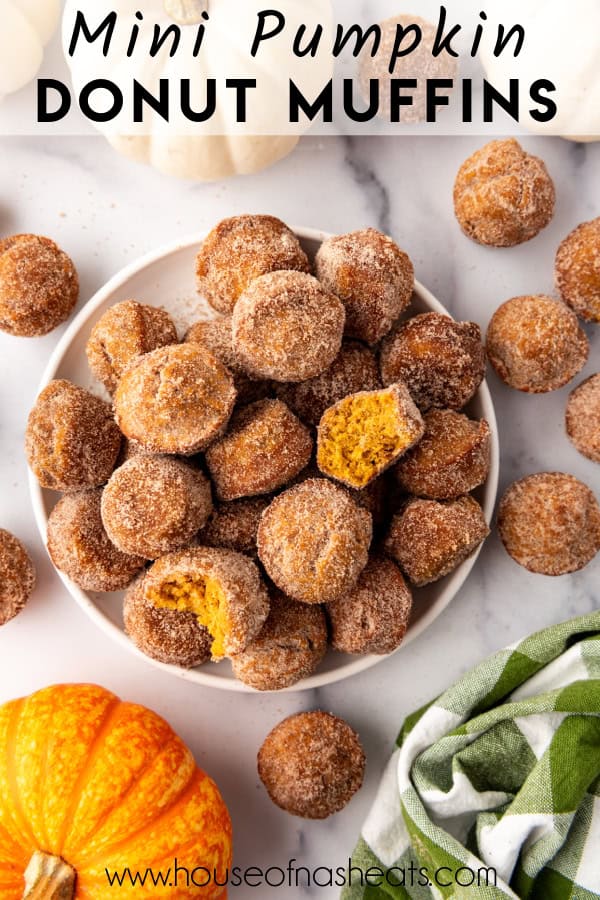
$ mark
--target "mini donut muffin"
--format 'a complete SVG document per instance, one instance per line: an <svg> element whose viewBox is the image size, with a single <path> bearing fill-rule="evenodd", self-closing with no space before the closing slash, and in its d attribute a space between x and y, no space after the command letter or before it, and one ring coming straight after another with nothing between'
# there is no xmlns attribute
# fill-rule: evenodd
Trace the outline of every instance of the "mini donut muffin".
<svg viewBox="0 0 600 900"><path fill-rule="evenodd" d="M326 712L314 711L293 715L276 726L267 737L258 754L258 774L274 804L290 814L307 819L325 819L343 809L362 786L365 767L365 755L357 735L346 722Z"/></svg>
<svg viewBox="0 0 600 900"><path fill-rule="evenodd" d="M455 411L434 409L425 414L425 433L420 443L401 460L394 470L399 484L407 493L426 498L442 500L455 498L470 492L485 482L489 473L491 458L491 432L486 420L475 421Z"/></svg>
<svg viewBox="0 0 600 900"><path fill-rule="evenodd" d="M600 506L591 490L571 475L560 473L542 473L529 476L511 485L502 498L498 513L498 528L501 539L509 555L519 564L532 572L550 576L557 576L578 571L587 565L600 550Z"/></svg>
<svg viewBox="0 0 600 900"><path fill-rule="evenodd" d="M385 549L399 564L412 583L418 587L437 581L456 569L487 537L490 532L481 507L472 496L464 496L457 499L443 502L420 499L410 500L401 512L394 517L385 544Z"/></svg>
<svg viewBox="0 0 600 900"><path fill-rule="evenodd" d="M550 223L554 215L555 201L555 187L543 161L537 157L527 154L515 139L492 141L474 153L459 169L454 188L454 205L456 217L465 235L480 244L498 247L512 247L533 239Z"/></svg>
<svg viewBox="0 0 600 900"><path fill-rule="evenodd" d="M206 451L206 462L219 499L228 501L250 496L267 494L287 484L307 466L312 455L313 441L309 431L281 400L262 400L236 411L233 416L227 433Z"/></svg>
<svg viewBox="0 0 600 900"><path fill-rule="evenodd" d="M491 319L487 334L487 353L491 363L499 377L510 387L527 393L542 393L558 390L574 378L586 363L589 351L589 343L574 314L564 303L542 295L516 297L502 304Z"/></svg>
<svg viewBox="0 0 600 900"><path fill-rule="evenodd" d="M201 665L210 660L210 652L211 640L207 630L199 625L195 613L161 609L144 599L144 575L131 585L126 594L123 607L125 630L136 646L146 655L165 664L174 665L189 669Z"/></svg>
<svg viewBox="0 0 600 900"><path fill-rule="evenodd" d="M346 308L346 335L363 341L369 344L376 344L390 331L394 322L410 304L415 284L414 268L410 259L390 237L370 228L326 240L321 246L316 257L317 276L326 290L338 296Z"/></svg>
<svg viewBox="0 0 600 900"><path fill-rule="evenodd" d="M293 270L306 273L310 272L310 265L297 237L284 223L275 217L263 215L241 215L224 220L215 227L202 244L197 257L197 285L199 293L205 297L214 309L222 313L231 313L240 297L254 279L271 272L285 270Z"/></svg>
<svg viewBox="0 0 600 900"><path fill-rule="evenodd" d="M433 407L461 410L472 398L484 379L486 361L481 332L477 324L469 322L457 323L448 316L432 312L420 315L403 323L383 341L381 353L381 372L384 385L390 385L401 380L405 383L419 409L424 412Z"/></svg>
<svg viewBox="0 0 600 900"><path fill-rule="evenodd" d="M344 343L340 352L330 367L317 377L298 384L282 384L277 386L277 395L307 424L316 427L326 410L350 394L379 389L382 385L375 355L372 350L357 342L349 341Z"/></svg>
<svg viewBox="0 0 600 900"><path fill-rule="evenodd" d="M325 412L319 424L317 462L322 473L352 488L361 490L377 478L422 438L425 428L421 415L404 384L398 383L386 389L373 392L363 392L347 397Z"/></svg>
<svg viewBox="0 0 600 900"><path fill-rule="evenodd" d="M316 279L309 275L297 272L280 271L256 279L246 290L236 305L233 315L232 330L235 352L246 373L252 377L272 379L277 382L302 382L318 376L330 366L340 351L344 330L345 314L343 305L333 294L327 293Z"/></svg>
<svg viewBox="0 0 600 900"><path fill-rule="evenodd" d="M372 537L372 515L355 502L346 490L324 479L310 479L289 489L274 500L263 515L258 532L258 547L259 557L272 581L292 599L307 603L323 603L335 600L354 587L368 560L368 553Z"/></svg>
<svg viewBox="0 0 600 900"><path fill-rule="evenodd" d="M259 633L269 613L269 599L257 566L247 556L226 550L201 547L196 547L161 557L150 567L144 580L143 593L144 599L158 608L184 613L194 613L198 624L206 628L211 637L211 656L215 662L242 652Z"/></svg>
<svg viewBox="0 0 600 900"><path fill-rule="evenodd" d="M361 574L355 588L335 602L327 605L327 612L331 629L331 641L333 648L341 652L360 655L369 654L386 655L395 651L401 644L408 628L412 607L412 594L399 568L392 560L380 555L373 555Z"/></svg>
<svg viewBox="0 0 600 900"><path fill-rule="evenodd" d="M600 462L600 374L596 374L587 379L572 392L569 398L566 414L566 427L569 438L575 447L582 455L595 462Z"/></svg>
<svg viewBox="0 0 600 900"><path fill-rule="evenodd" d="M232 668L237 679L258 691L278 691L290 687L313 674L326 653L328 640L327 624L323 610L320 606L311 606L291 600L274 588L271 593L271 611L262 631L244 651L232 658Z"/></svg>
<svg viewBox="0 0 600 900"><path fill-rule="evenodd" d="M36 580L36 573L34 565L24 545L13 535L4 529L0 528L0 626L4 625L15 617L23 610L35 588Z"/></svg>
<svg viewBox="0 0 600 900"><path fill-rule="evenodd" d="M560 246L556 258L555 271L556 283L563 299L578 315L585 320L596 323L600 322L600 217L589 222L583 223L567 236Z"/></svg>
<svg viewBox="0 0 600 900"><path fill-rule="evenodd" d="M89 366L93 374L104 386L110 394L114 393L120 378L127 367L133 360L155 349L178 342L177 332L171 317L163 310L155 307L144 305L134 300L128 300L109 308L93 328L86 347L86 353Z"/></svg>
<svg viewBox="0 0 600 900"><path fill-rule="evenodd" d="M124 435L151 452L190 456L204 449L223 432L227 425L236 400L236 393L232 376L210 351L197 344L166 346L147 354L131 364L119 382L114 398L116 419Z"/></svg>
<svg viewBox="0 0 600 900"><path fill-rule="evenodd" d="M0 329L12 335L26 337L46 335L67 319L76 305L79 293L79 280L73 261L53 241L45 237L28 234L20 234L0 241Z"/></svg>
<svg viewBox="0 0 600 900"><path fill-rule="evenodd" d="M42 487L64 492L78 491L104 484L111 475L120 452L122 438L109 405L87 391L65 380L54 380L41 392L29 416L25 436L25 449L29 465Z"/></svg>
<svg viewBox="0 0 600 900"><path fill-rule="evenodd" d="M101 489L96 489L66 495L56 505L49 516L47 534L47 548L54 565L83 590L102 592L118 591L128 586L145 565L142 557L124 553L111 542L103 526L101 515Z"/></svg>
<svg viewBox="0 0 600 900"><path fill-rule="evenodd" d="M199 543L204 546L229 549L253 557L257 557L257 535L261 518L271 501L269 497L256 497L217 504L207 524L198 536Z"/></svg>
<svg viewBox="0 0 600 900"><path fill-rule="evenodd" d="M359 74L359 82L365 102L369 102L371 81L377 81L380 89L380 116L389 119L393 81L399 79L415 79L418 86L412 92L412 105L402 107L401 120L405 123L425 122L427 118L427 84L430 79L450 79L453 83L458 73L458 61L445 49L438 55L433 54L438 27L417 16L402 15L388 19L380 23L382 38L374 55L362 53ZM396 60L392 74L390 72L390 62L397 48L398 28L410 28L416 26L421 30L421 41L411 53ZM448 97L452 95L454 87L440 87L435 90L438 97Z"/></svg>
<svg viewBox="0 0 600 900"><path fill-rule="evenodd" d="M162 456L136 455L113 473L103 492L101 507L102 520L109 538L121 551L153 560L164 554L185 547L206 523L212 510L211 488L208 480L200 470L179 460Z"/></svg>

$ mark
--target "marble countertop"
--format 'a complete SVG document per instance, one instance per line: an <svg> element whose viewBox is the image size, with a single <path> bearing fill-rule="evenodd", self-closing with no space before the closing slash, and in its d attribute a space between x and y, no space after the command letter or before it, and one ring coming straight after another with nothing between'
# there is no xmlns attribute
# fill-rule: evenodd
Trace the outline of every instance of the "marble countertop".
<svg viewBox="0 0 600 900"><path fill-rule="evenodd" d="M489 539L468 582L444 614L417 641L366 673L319 691L281 695L240 695L212 691L173 678L128 655L95 628L69 596L51 567L34 523L28 492L23 446L24 427L46 360L63 330L31 342L0 334L0 524L18 534L30 547L39 572L39 586L26 611L0 633L0 703L57 681L98 681L125 698L148 705L167 718L195 752L198 761L219 783L233 816L237 865L286 865L290 857L307 866L345 866L403 717L431 698L484 656L529 632L596 608L600 557L580 574L552 580L529 574L509 560L495 534ZM148 250L211 225L224 216L242 212L270 212L292 223L341 232L371 225L390 233L413 256L418 277L459 318L470 318L485 327L497 305L513 295L553 291L553 258L559 242L576 224L600 214L600 145L581 146L550 138L527 138L524 145L545 158L558 189L557 215L550 227L534 242L512 250L490 250L472 244L461 233L452 215L452 182L460 162L484 141L476 138L423 138L305 139L295 154L264 174L215 185L179 183L122 159L100 138L0 139L0 234L38 232L55 238L75 259L82 281L80 307L116 271ZM256 775L255 754L268 731L285 715L317 706L343 716L360 732L369 758L365 787L342 814L321 824L290 818L271 805ZM505 388L489 376L500 424L502 489L519 476L548 469L568 471L583 479L600 495L600 468L577 454L565 437L563 419L568 389L540 397L522 395ZM600 369L600 329L587 328L593 346L585 376ZM235 897L279 896L281 889L233 889ZM336 898L336 888L313 889L316 896ZM313 890L289 889L290 898L311 895Z"/></svg>

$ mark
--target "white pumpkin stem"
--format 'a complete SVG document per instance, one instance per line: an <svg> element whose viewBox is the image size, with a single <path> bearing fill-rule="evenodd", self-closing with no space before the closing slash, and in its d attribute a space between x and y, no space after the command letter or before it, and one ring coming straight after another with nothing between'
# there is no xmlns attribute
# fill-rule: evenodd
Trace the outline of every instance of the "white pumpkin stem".
<svg viewBox="0 0 600 900"><path fill-rule="evenodd" d="M33 855L24 874L25 888L22 900L73 900L75 895L76 871L59 857L37 851Z"/></svg>
<svg viewBox="0 0 600 900"><path fill-rule="evenodd" d="M176 23L183 26L200 24L203 20L203 13L208 12L209 0L163 0L165 11Z"/></svg>

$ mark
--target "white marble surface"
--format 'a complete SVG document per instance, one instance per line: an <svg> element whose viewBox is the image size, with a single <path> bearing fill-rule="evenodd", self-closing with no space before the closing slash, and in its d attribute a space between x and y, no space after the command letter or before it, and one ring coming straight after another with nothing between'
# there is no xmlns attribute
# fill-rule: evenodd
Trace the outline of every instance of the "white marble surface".
<svg viewBox="0 0 600 900"><path fill-rule="evenodd" d="M39 572L39 586L27 610L0 633L0 702L54 682L95 681L166 716L220 786L233 814L238 865L283 865L293 856L303 865L344 866L350 853L403 717L429 699L484 656L530 631L596 608L600 557L579 575L552 580L528 574L511 562L493 534L466 586L440 619L415 643L367 673L318 692L281 696L245 696L213 692L166 676L116 647L94 628L71 599L53 571L35 527L29 501L22 445L25 420L48 356L60 336L60 330L45 339L28 341L0 334L0 524L21 536L32 550ZM470 243L460 232L452 216L451 193L453 177L461 160L481 143L481 139L419 138L305 140L295 155L262 175L212 186L178 183L122 160L100 139L5 139L0 140L0 235L29 230L50 235L75 258L82 280L81 305L121 266L160 244L211 225L219 218L239 212L271 212L291 222L339 232L372 224L389 232L413 255L418 276L457 317L469 317L485 327L495 307L512 295L553 290L553 258L559 240L580 221L600 214L600 145L578 146L555 139L528 139L525 146L545 157L558 187L557 219L537 241L513 250L488 250ZM286 714L317 706L344 716L359 730L369 755L365 788L341 815L324 823L307 823L288 817L271 805L258 781L255 754L269 729ZM546 469L564 469L582 478L600 494L600 468L577 454L564 435L563 418L568 389L543 397L529 397L509 390L490 377L500 423L502 450L501 488L518 476ZM588 328L593 347L585 375L600 369L600 329ZM232 890L235 897L279 896L282 890ZM336 888L315 890L322 898L337 897ZM311 893L298 887L287 892L298 899Z"/></svg>

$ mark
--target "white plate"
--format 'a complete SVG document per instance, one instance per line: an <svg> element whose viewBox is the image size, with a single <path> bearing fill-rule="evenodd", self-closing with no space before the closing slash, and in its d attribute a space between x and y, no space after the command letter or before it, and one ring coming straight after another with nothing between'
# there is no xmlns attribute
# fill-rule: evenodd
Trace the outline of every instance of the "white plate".
<svg viewBox="0 0 600 900"><path fill-rule="evenodd" d="M40 391L54 378L64 378L87 388L94 387L84 351L92 327L109 307L124 300L134 298L148 304L165 307L173 316L181 331L193 321L214 316L208 305L197 296L195 288L195 256L204 235L196 235L152 252L124 269L113 278L90 300L73 321L54 351L42 379ZM71 595L95 623L126 650L140 655L152 665L192 682L222 689L244 692L251 690L233 678L229 663L211 664L191 670L163 664L141 654L125 633L123 627L121 594L104 595L83 591L61 574L62 579ZM419 591L412 618L403 646L416 638L441 614L460 589L476 561L477 551L448 577ZM483 506L487 521L491 522L498 485L499 450L495 412L488 388L484 382L468 409L470 415L487 419L492 433L492 463L488 482L476 494ZM295 691L315 688L341 680L371 667L385 657L378 656L352 657L330 651L317 673L289 690ZM30 489L37 525L45 542L48 516L57 499L57 494L40 488L34 476L30 473ZM428 290L417 283L412 309L414 313L428 311L448 313ZM312 229L296 228L296 232L309 256L313 258L320 244L329 235Z"/></svg>

